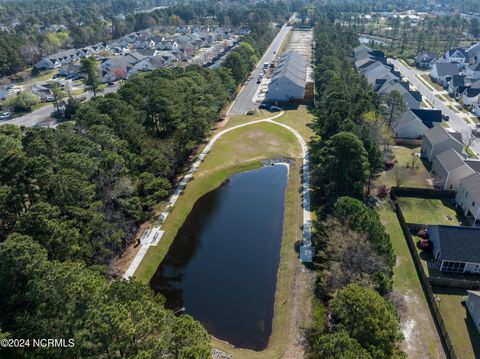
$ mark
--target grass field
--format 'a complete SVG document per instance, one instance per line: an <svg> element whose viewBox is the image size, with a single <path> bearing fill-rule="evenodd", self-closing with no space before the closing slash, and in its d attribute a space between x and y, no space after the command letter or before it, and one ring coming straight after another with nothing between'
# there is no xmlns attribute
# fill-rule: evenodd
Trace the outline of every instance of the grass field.
<svg viewBox="0 0 480 359"><path fill-rule="evenodd" d="M466 290L446 287L434 287L433 290L438 299L439 308L452 341L457 355L462 359L472 359L480 357L480 335L477 330L474 323L468 314L466 308L462 303L467 294Z"/></svg>
<svg viewBox="0 0 480 359"><path fill-rule="evenodd" d="M135 277L143 282L148 282L166 254L178 231L196 202L201 196L217 187L226 179L236 173L260 167L260 160L275 157L290 157L296 159L296 163L290 170L285 202L284 229L281 251L281 258L278 271L272 334L267 348L261 352L234 348L227 343L212 339L212 346L229 352L235 358L277 358L282 355L288 342L293 295L300 266L294 247L296 242L302 238L302 209L299 191L301 184L300 170L301 166L301 148L295 136L289 131L277 125L268 123L261 123L237 129L224 135L215 144L198 169L177 202L162 227L165 232L158 246L150 248L136 272ZM258 119L258 116L239 116L236 124ZM300 299L306 302L301 304L301 308L308 307L311 297L306 295Z"/></svg>
<svg viewBox="0 0 480 359"><path fill-rule="evenodd" d="M406 310L402 316L402 329L405 339L403 346L403 350L408 354L408 358L418 359L429 358L441 358L443 350L432 318L429 309L427 301L425 296L412 259L395 213L390 201L384 201L378 212L387 232L390 236L397 259L393 279L393 290L401 293L405 300Z"/></svg>
<svg viewBox="0 0 480 359"><path fill-rule="evenodd" d="M458 218L452 202L447 199L443 200L437 199L430 199L406 197L399 197L398 200L407 223L431 224L460 225L460 218Z"/></svg>

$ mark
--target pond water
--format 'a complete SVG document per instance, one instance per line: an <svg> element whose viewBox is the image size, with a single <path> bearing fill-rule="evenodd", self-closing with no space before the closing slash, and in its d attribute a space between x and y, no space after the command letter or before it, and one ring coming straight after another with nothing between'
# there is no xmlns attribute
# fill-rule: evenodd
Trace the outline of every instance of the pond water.
<svg viewBox="0 0 480 359"><path fill-rule="evenodd" d="M150 283L152 288L166 297L167 307L174 309L185 307L187 313L202 323L211 334L238 347L261 350L267 346L272 327L276 283L283 229L284 205L285 194L288 178L288 167L281 165L275 165L235 175L218 188L202 197L198 200L178 233L167 254Z"/></svg>
<svg viewBox="0 0 480 359"><path fill-rule="evenodd" d="M359 39L360 43L368 45L369 44L373 42L373 44L378 45L385 46L387 45L386 42L377 38L371 37L364 35L362 36L360 36Z"/></svg>

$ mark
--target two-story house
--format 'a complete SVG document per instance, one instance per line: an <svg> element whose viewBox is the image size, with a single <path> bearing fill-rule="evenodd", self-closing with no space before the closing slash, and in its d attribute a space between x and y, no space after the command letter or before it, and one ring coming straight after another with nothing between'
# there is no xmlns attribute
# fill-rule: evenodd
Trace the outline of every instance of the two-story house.
<svg viewBox="0 0 480 359"><path fill-rule="evenodd" d="M430 162L432 161L435 156L449 149L454 149L459 153L463 153L464 146L461 133L457 132L452 132L448 131L441 126L435 126L425 132L423 136L421 148L421 156L425 158Z"/></svg>

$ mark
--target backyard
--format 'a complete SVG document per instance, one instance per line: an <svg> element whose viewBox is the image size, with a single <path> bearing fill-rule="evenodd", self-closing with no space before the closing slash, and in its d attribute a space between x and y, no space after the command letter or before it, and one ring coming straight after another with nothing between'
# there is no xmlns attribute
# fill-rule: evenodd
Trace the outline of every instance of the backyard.
<svg viewBox="0 0 480 359"><path fill-rule="evenodd" d="M460 289L445 287L433 287L441 313L445 321L445 325L451 337L457 356L462 359L472 359L480 357L480 336L463 303L466 298L467 293L465 289Z"/></svg>
<svg viewBox="0 0 480 359"><path fill-rule="evenodd" d="M461 218L456 211L452 199L429 199L413 197L399 197L398 200L407 223L430 224L457 225L461 225Z"/></svg>
<svg viewBox="0 0 480 359"><path fill-rule="evenodd" d="M404 187L409 187L424 188L431 187L427 181L430 176L422 161L417 154L420 153L420 147L390 146L389 148L390 154L395 161L395 166L391 169L383 171L377 181L377 183L386 185L387 187L395 186L401 182L400 185Z"/></svg>

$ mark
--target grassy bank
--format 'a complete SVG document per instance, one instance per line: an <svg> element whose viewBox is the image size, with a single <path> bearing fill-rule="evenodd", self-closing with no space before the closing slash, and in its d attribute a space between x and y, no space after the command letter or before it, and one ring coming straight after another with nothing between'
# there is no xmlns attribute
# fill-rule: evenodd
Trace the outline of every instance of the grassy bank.
<svg viewBox="0 0 480 359"><path fill-rule="evenodd" d="M158 246L150 248L136 272L134 277L143 282L148 282L165 256L178 231L196 202L201 196L217 187L231 175L259 167L261 160L276 157L288 157L296 159L296 163L290 170L285 202L284 231L280 254L281 258L278 271L272 334L267 348L261 352L234 348L228 344L212 338L213 346L229 352L235 358L278 358L285 352L290 333L289 329L291 321L294 295L298 295L298 291L294 289L299 275L303 275L296 251L294 249L295 243L302 239L302 207L299 192L301 185L300 167L302 162L300 145L292 133L283 127L269 123L260 123L234 130L224 135L217 141L196 172L162 226L165 233ZM308 308L311 299L309 295L301 296L300 308ZM308 310L301 314L300 321L307 320ZM242 120L248 121L247 117Z"/></svg>
<svg viewBox="0 0 480 359"><path fill-rule="evenodd" d="M275 157L300 157L300 146L293 134L277 125L266 123L261 123L235 130L226 134L219 139L198 169L182 194L162 227L165 233L157 247L150 247L146 255L135 273L135 277L142 282L148 282L151 278L165 255L177 232L193 207L194 203L203 195L219 186L224 180L236 173L253 169L260 166L260 160Z"/></svg>

